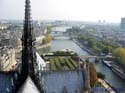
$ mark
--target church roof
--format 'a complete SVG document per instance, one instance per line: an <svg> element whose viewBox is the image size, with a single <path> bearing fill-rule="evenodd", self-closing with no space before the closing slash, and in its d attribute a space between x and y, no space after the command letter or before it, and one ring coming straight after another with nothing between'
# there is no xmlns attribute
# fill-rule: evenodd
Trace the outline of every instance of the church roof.
<svg viewBox="0 0 125 93"><path fill-rule="evenodd" d="M23 86L20 88L18 93L40 93L40 91L39 91L34 83L30 77L31 76L28 76Z"/></svg>
<svg viewBox="0 0 125 93"><path fill-rule="evenodd" d="M13 87L13 80L12 79L14 74L12 73L1 73L0 71L0 93L8 93L12 92L13 88L12 85Z"/></svg>
<svg viewBox="0 0 125 93"><path fill-rule="evenodd" d="M46 63L41 57L38 53L37 51L36 54L36 58L39 68L40 71L41 66L44 67L46 66Z"/></svg>

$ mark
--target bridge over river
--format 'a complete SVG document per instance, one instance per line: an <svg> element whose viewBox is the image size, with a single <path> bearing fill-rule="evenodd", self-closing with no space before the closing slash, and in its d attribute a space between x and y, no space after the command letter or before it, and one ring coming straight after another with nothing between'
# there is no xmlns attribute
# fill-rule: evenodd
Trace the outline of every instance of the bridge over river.
<svg viewBox="0 0 125 93"><path fill-rule="evenodd" d="M111 57L109 58L114 58L116 57L106 56L99 56L87 55L80 55L78 56L82 59L105 59Z"/></svg>

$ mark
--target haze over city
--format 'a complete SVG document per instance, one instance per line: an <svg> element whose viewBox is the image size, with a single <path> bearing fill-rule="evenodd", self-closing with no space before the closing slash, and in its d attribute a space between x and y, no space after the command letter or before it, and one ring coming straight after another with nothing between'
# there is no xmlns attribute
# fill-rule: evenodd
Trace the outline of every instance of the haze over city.
<svg viewBox="0 0 125 93"><path fill-rule="evenodd" d="M121 18L121 17L125 17L125 13L124 11L125 7L124 5L125 1L123 0L31 0L32 4L32 15L33 19L42 20L70 20L87 21L93 21L97 22L99 20L104 20L107 22L120 22ZM24 17L24 0L0 0L0 19L23 19Z"/></svg>

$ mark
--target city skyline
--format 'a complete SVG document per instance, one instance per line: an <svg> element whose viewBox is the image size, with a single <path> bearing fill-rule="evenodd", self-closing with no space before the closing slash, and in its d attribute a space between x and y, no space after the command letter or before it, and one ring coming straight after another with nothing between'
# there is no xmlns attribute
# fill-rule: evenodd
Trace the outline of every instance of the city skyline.
<svg viewBox="0 0 125 93"><path fill-rule="evenodd" d="M94 0L90 2L90 0L31 0L32 4L32 15L34 20L65 20L82 21L93 21L97 22L99 20L103 21L104 20L107 22L118 22L120 23L122 17L125 17L125 12L123 12L125 8L124 4L125 2L124 0ZM23 9L24 4L24 0L0 0L0 13L1 11L0 19L19 19L19 20L24 18L24 7Z"/></svg>

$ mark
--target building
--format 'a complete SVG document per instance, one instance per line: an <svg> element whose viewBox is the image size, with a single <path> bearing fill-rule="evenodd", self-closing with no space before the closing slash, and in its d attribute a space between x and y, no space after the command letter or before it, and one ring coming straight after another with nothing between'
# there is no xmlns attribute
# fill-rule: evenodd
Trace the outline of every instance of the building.
<svg viewBox="0 0 125 93"><path fill-rule="evenodd" d="M17 63L15 57L15 49L11 47L3 46L5 47L0 47L0 71L8 71L15 70L16 65Z"/></svg>
<svg viewBox="0 0 125 93"><path fill-rule="evenodd" d="M0 24L0 30L8 29L6 28L9 26L3 25L5 24Z"/></svg>
<svg viewBox="0 0 125 93"><path fill-rule="evenodd" d="M45 36L42 35L35 38L37 39L35 41L37 45L39 45L43 43L44 42L42 42L45 37Z"/></svg>
<svg viewBox="0 0 125 93"><path fill-rule="evenodd" d="M58 36L62 36L68 31L66 30L72 27L61 26L59 27L60 26L56 27L53 27L52 29L51 36L53 37Z"/></svg>
<svg viewBox="0 0 125 93"><path fill-rule="evenodd" d="M41 71L46 70L46 63L40 56L36 51L36 58L38 65L38 67L39 71L43 70Z"/></svg>
<svg viewBox="0 0 125 93"><path fill-rule="evenodd" d="M125 31L125 18L121 18L121 31Z"/></svg>

